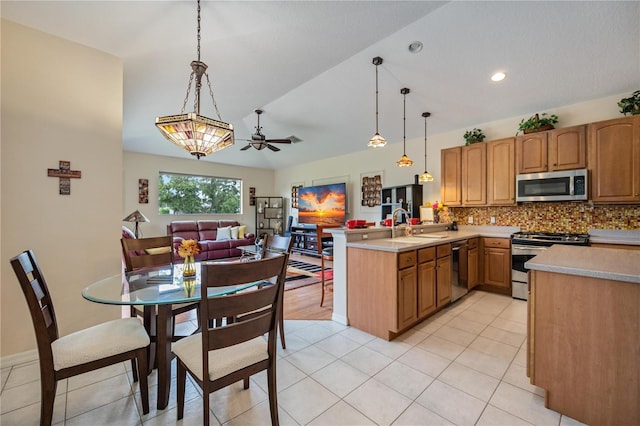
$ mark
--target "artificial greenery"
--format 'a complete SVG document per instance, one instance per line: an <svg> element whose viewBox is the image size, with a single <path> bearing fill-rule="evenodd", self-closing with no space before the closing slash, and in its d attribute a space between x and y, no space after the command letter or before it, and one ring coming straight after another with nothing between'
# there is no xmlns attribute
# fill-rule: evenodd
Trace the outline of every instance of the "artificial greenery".
<svg viewBox="0 0 640 426"><path fill-rule="evenodd" d="M542 128L548 128L552 129L554 124L558 123L558 116L554 114L548 115L548 117L546 113L539 114L535 114L525 121L524 117L519 124L518 130L523 132L527 131L529 132L536 131Z"/></svg>
<svg viewBox="0 0 640 426"><path fill-rule="evenodd" d="M485 141L483 140L487 137L482 133L482 129L475 128L473 129L465 132L463 136L466 142L465 146L466 145L469 145L475 143Z"/></svg>
<svg viewBox="0 0 640 426"><path fill-rule="evenodd" d="M640 114L640 90L633 92L631 97L621 99L617 104L620 108L620 112L626 115L629 113L632 115Z"/></svg>

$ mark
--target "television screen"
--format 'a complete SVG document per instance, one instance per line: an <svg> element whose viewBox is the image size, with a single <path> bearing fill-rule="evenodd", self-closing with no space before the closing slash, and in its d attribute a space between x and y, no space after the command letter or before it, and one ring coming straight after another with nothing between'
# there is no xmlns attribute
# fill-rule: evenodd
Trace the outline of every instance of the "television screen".
<svg viewBox="0 0 640 426"><path fill-rule="evenodd" d="M333 184L307 187L300 188L298 191L298 222L302 223L329 226L343 226L345 223L346 199L346 183Z"/></svg>

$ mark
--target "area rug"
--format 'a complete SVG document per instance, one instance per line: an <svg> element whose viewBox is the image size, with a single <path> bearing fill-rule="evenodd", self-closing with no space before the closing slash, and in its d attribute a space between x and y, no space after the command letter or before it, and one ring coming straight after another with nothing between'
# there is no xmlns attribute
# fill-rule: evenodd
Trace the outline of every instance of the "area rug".
<svg viewBox="0 0 640 426"><path fill-rule="evenodd" d="M306 286L315 284L321 282L320 273L321 269L320 265L316 265L305 262L290 259L288 265L285 286L285 291ZM326 266L324 271L325 275L325 280L329 280L333 279L333 269Z"/></svg>

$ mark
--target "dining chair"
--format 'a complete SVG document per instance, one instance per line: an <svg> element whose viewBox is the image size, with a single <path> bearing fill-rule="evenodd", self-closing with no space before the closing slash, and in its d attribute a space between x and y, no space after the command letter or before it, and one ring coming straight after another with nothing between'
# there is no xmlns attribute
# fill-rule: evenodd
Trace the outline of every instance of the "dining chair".
<svg viewBox="0 0 640 426"><path fill-rule="evenodd" d="M149 404L147 374L147 350L150 344L150 339L140 321L134 318L126 318L109 321L60 337L54 307L46 282L36 258L32 250L28 250L12 258L10 262L21 287L28 305L36 336L40 369L41 395L40 425L51 425L55 398L58 381L70 377L131 359L133 367L132 373L134 381L139 381L144 415L149 413Z"/></svg>
<svg viewBox="0 0 640 426"><path fill-rule="evenodd" d="M131 272L143 268L173 264L174 260L172 244L173 240L171 236L156 237L135 239L121 239L126 272ZM175 329L176 316L198 308L198 302L193 303L176 304L172 305L172 318L173 326ZM142 316L146 329L151 331L151 317L148 310L146 314L143 309L138 306L131 306L131 316ZM171 340L175 341L183 337L174 335Z"/></svg>
<svg viewBox="0 0 640 426"><path fill-rule="evenodd" d="M328 261L333 262L333 243L332 234L325 232L324 229L335 227L333 226L317 226L317 247L321 262L321 268L320 272L321 278L321 297L320 306L323 306L325 295L325 284L326 280L325 271L325 262Z"/></svg>
<svg viewBox="0 0 640 426"><path fill-rule="evenodd" d="M292 251L293 243L293 237L291 236L274 235L269 238L266 248L267 251L273 253L281 253L286 255L287 259L287 264ZM284 290L281 294L283 300L281 302L283 306L282 313L279 318L279 323L280 337L282 349L286 349L286 345L284 333Z"/></svg>
<svg viewBox="0 0 640 426"><path fill-rule="evenodd" d="M272 425L278 425L277 391L276 384L276 346L278 318L282 309L282 296L286 271L286 255L267 253L266 258L244 262L224 263L203 263L201 271L200 323L208 325L202 332L176 342L172 349L177 358L177 420L182 419L184 414L185 385L187 371L203 390L203 423L208 426L210 401L209 394L242 380L245 390L249 388L250 376L266 369L271 419ZM247 290L228 295L208 298L208 288L268 281L274 285L256 286ZM216 327L209 326L210 320L221 315L234 318L233 322Z"/></svg>

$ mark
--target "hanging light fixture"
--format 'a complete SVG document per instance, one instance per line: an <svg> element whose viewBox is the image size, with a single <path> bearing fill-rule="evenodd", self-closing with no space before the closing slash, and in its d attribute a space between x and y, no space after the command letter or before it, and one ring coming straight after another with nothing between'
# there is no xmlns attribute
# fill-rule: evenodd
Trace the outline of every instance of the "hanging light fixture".
<svg viewBox="0 0 640 426"><path fill-rule="evenodd" d="M383 63L383 59L380 57L373 57L373 63L376 68L376 132L374 136L370 139L368 143L368 147L374 147L372 148L383 147L386 145L386 140L379 134L378 127L378 66Z"/></svg>
<svg viewBox="0 0 640 426"><path fill-rule="evenodd" d="M410 93L410 89L406 88L402 88L400 93L404 95L403 106L403 156L395 163L399 167L408 167L413 165L414 163L406 154L406 94Z"/></svg>
<svg viewBox="0 0 640 426"><path fill-rule="evenodd" d="M429 112L426 112L422 113L422 117L424 117L425 121L425 134L424 138L425 162L425 172L419 176L419 182L432 182L434 179L432 175L428 173L427 168L427 118L431 115Z"/></svg>
<svg viewBox="0 0 640 426"><path fill-rule="evenodd" d="M197 0L197 60L191 62L192 71L190 75L186 96L180 114L160 117L156 117L156 125L164 136L171 142L187 151L199 159L204 156L228 147L234 144L234 133L232 124L223 122L213 95L210 81L207 72L207 65L200 60L200 42L201 38L200 15L200 0ZM200 93L203 74L206 78L208 87L218 119L214 120L200 115ZM187 103L195 75L195 89L194 112L184 113Z"/></svg>

